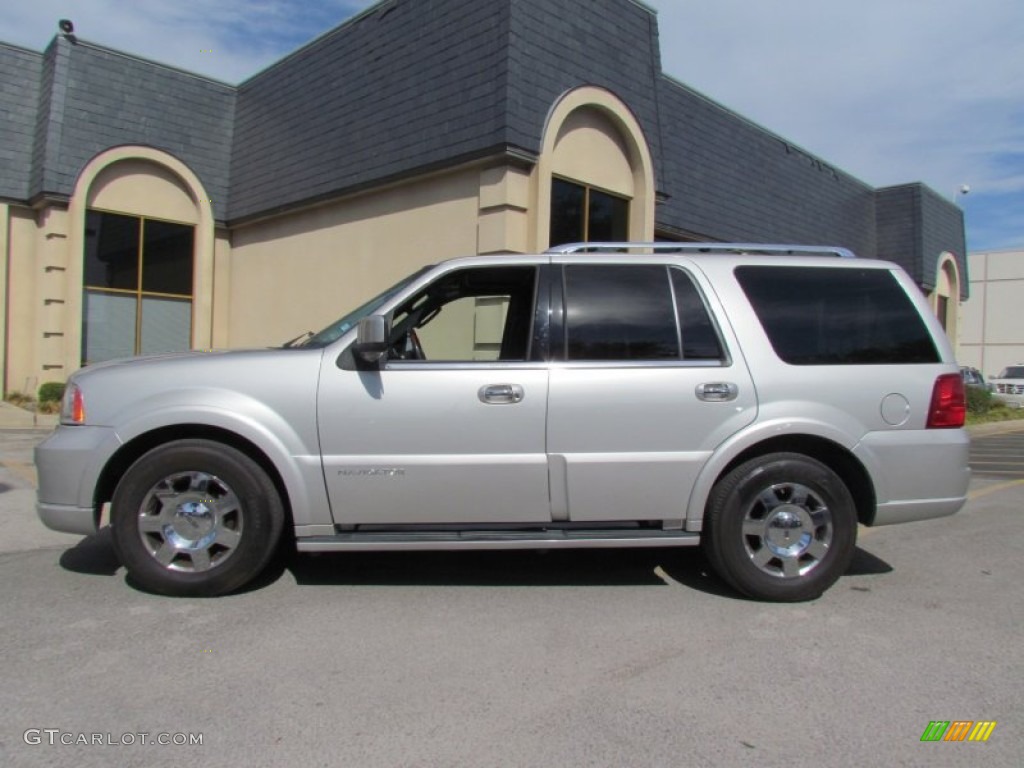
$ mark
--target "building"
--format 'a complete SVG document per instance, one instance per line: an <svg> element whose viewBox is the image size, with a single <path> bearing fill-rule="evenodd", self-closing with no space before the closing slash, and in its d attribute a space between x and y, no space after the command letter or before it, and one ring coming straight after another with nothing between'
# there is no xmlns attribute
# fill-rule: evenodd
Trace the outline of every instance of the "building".
<svg viewBox="0 0 1024 768"><path fill-rule="evenodd" d="M383 0L235 87L65 35L58 35L43 53L0 44L0 239L8 266L2 274L4 388L31 391L42 381L63 379L81 365L127 354L277 343L326 323L419 265L459 254L542 250L554 242L588 239L682 239L838 245L899 262L913 275L955 337L955 306L966 294L963 222L959 209L919 183L876 190L662 73L656 13L631 0Z"/></svg>
<svg viewBox="0 0 1024 768"><path fill-rule="evenodd" d="M1024 331L1016 313L1024 291L1024 249L969 253L970 301L963 304L961 311L958 357L961 364L977 368L988 377L996 377L1006 366L1024 363Z"/></svg>

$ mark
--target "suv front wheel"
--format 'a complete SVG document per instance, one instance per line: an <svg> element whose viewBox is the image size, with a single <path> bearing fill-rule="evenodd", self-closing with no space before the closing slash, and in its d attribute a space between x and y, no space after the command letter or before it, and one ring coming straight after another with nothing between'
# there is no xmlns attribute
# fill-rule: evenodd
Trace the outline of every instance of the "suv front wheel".
<svg viewBox="0 0 1024 768"><path fill-rule="evenodd" d="M805 455L793 453L773 453L751 459L734 468L717 483L709 499L704 529L704 549L713 567L724 580L739 591L756 599L791 602L814 599L827 589L847 570L855 550L857 527L856 509L851 494L839 476L825 465Z"/></svg>
<svg viewBox="0 0 1024 768"><path fill-rule="evenodd" d="M252 579L266 566L280 539L285 516L279 494L264 470L252 459L230 446L207 440L193 439L170 442L152 449L130 467L118 485L112 500L111 524L115 549L132 578L142 587L162 594L185 596L211 596L233 591Z"/></svg>

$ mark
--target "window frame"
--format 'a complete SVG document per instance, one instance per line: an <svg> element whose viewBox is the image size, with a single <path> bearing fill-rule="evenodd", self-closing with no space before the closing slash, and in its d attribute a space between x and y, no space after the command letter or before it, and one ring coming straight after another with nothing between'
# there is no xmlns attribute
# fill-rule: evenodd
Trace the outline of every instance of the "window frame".
<svg viewBox="0 0 1024 768"><path fill-rule="evenodd" d="M549 278L550 265L539 262L462 265L438 274L401 297L384 314L392 321L399 310L410 301L423 294L432 286L457 273L471 270L519 268L533 270L534 276L529 308L524 313L529 320L526 354L524 358L514 360L402 359L387 357L382 360L381 369L386 370L447 370L467 368L512 368L537 367L547 363L548 334L548 292L546 288ZM392 325L393 343L397 343L401 335ZM479 298L494 297L494 293L480 293ZM451 301L469 297L477 294L465 294Z"/></svg>
<svg viewBox="0 0 1024 768"><path fill-rule="evenodd" d="M551 360L567 366L585 368L657 367L688 368L729 368L733 363L729 346L704 289L691 270L680 264L662 261L593 261L574 258L553 264L552 300L551 305L551 338L559 340L551 345ZM663 359L648 359L570 360L568 354L569 347L567 314L568 308L567 285L564 272L567 268L579 266L606 266L626 268L640 266L654 266L664 268L672 302L672 309L679 354L679 358ZM676 272L690 282L708 320L719 346L720 354L719 359L685 359L684 333L679 310L679 298L673 276Z"/></svg>
<svg viewBox="0 0 1024 768"><path fill-rule="evenodd" d="M83 262L82 299L82 325L80 363L83 367L100 361L89 361L86 357L89 332L86 314L87 298L90 294L97 295L130 297L135 300L134 355L147 354L142 352L143 308L145 298L165 299L188 302L189 308L188 313L187 350L194 347L196 280L196 225L149 215L145 216L100 208L88 207L85 213L85 247L81 255ZM137 238L135 246L135 285L134 289L118 288L89 284L85 275L89 236L88 232L90 217L93 213L102 216L116 216L137 221ZM149 220L187 229L191 235L191 282L189 294L144 290L146 237L146 224Z"/></svg>
<svg viewBox="0 0 1024 768"><path fill-rule="evenodd" d="M594 192L625 203L625 231L621 238L613 237L612 241L629 241L630 211L633 201L630 197L578 180L552 173L550 195L551 204L549 212L548 233L549 247L575 242L599 242L603 240L593 240L591 230L591 196ZM552 243L552 226L555 220L554 193L554 185L559 182L576 187L583 191L582 212L583 216L581 238L560 243Z"/></svg>
<svg viewBox="0 0 1024 768"><path fill-rule="evenodd" d="M847 368L861 366L932 365L942 363L942 355L927 321L906 288L890 269L855 265L838 267L759 264L746 264L733 267L734 279L776 359L786 365L798 368L826 367ZM761 304L762 294L772 284L765 279L771 271L770 280L789 279L788 294L814 296L818 304L808 306L822 318L827 316L832 321L808 322L809 313L802 318L804 326L799 334L791 335L784 316L773 304ZM841 299L848 302L847 306L830 304L827 309L820 303L832 297L821 287L836 288L837 276L820 282L817 290L811 291L806 284L792 286L795 277L810 277L839 272L843 274ZM792 338L810 338L813 332L815 338L848 338L854 332L870 343L860 347L817 344L814 348L794 346ZM857 322L841 333L836 330L844 308ZM894 354L907 345L924 359L914 359L905 354L902 358L894 359ZM884 307L895 315L882 325L878 317ZM856 311L852 304L854 300L868 303L864 311ZM908 336L902 339L894 335L893 328L900 328ZM794 303L789 301L786 308L792 312ZM880 298L871 294L884 291ZM864 322L863 317L872 318L871 322ZM860 284L854 282L860 275Z"/></svg>

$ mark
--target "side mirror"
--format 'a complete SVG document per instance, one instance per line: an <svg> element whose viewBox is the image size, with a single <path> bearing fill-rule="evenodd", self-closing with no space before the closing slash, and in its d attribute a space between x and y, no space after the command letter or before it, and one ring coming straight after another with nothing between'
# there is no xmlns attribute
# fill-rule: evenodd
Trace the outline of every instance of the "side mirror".
<svg viewBox="0 0 1024 768"><path fill-rule="evenodd" d="M352 349L359 358L371 363L376 363L382 358L387 350L390 333L390 325L386 317L382 315L370 315L359 320L357 334L357 339Z"/></svg>

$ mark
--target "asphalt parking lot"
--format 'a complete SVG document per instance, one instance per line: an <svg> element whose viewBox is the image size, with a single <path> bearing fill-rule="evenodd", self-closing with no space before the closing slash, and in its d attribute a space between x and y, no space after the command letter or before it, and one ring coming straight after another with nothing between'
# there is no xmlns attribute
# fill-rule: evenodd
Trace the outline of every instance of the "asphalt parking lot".
<svg viewBox="0 0 1024 768"><path fill-rule="evenodd" d="M212 600L159 598L132 588L111 551L108 531L84 538L47 531L34 519L31 449L41 432L0 432L0 647L4 684L0 691L0 764L15 766L158 766L197 762L229 766L864 766L1020 766L1024 746L1024 670L1021 638L1024 597L1024 481L1003 467L1019 461L1024 433L978 437L970 503L953 518L862 531L852 569L822 599L798 605L762 604L740 599L709 573L700 552L690 550L377 554L283 557L259 584L242 593ZM935 721L996 721L987 743L922 743L921 735Z"/></svg>
<svg viewBox="0 0 1024 768"><path fill-rule="evenodd" d="M1024 478L1024 431L1011 431L1009 432L996 432L978 437L972 441L970 462L973 475L1010 478Z"/></svg>

